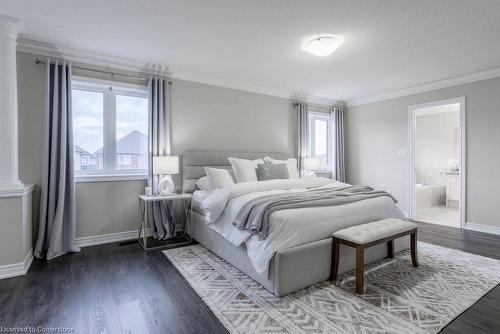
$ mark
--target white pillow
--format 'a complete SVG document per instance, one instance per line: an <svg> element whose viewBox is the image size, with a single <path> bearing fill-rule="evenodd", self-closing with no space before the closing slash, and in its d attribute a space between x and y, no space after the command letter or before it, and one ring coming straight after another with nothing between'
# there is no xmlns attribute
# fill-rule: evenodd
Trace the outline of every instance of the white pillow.
<svg viewBox="0 0 500 334"><path fill-rule="evenodd" d="M206 172L209 183L209 190L212 191L216 189L224 187L224 186L234 184L234 181L228 170L208 167L204 167L205 172Z"/></svg>
<svg viewBox="0 0 500 334"><path fill-rule="evenodd" d="M210 190L210 182L207 175L197 180L196 185L202 190Z"/></svg>
<svg viewBox="0 0 500 334"><path fill-rule="evenodd" d="M286 160L282 160L274 159L271 158L266 156L264 159L266 163L273 164L281 164L285 163L287 165L289 174L289 178L299 178L299 174L297 165L297 159L293 158L290 158Z"/></svg>
<svg viewBox="0 0 500 334"><path fill-rule="evenodd" d="M230 163L235 176L235 178L238 183L245 182L254 181L258 181L257 176L256 169L258 166L258 164L263 164L265 160L261 159L251 160L235 158L233 157L229 157L228 160Z"/></svg>

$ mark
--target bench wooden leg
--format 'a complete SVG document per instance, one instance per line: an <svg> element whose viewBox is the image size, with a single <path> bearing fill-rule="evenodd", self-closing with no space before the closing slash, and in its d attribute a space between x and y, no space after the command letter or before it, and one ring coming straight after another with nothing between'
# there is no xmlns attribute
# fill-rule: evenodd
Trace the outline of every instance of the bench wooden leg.
<svg viewBox="0 0 500 334"><path fill-rule="evenodd" d="M362 246L357 246L356 249L356 293L359 294L363 294L364 286L364 247Z"/></svg>
<svg viewBox="0 0 500 334"><path fill-rule="evenodd" d="M340 245L338 239L334 238L332 238L331 267L330 277L330 281L334 281L337 279L339 264L339 251Z"/></svg>
<svg viewBox="0 0 500 334"><path fill-rule="evenodd" d="M389 258L394 258L394 240L391 240L387 242L388 255L386 256Z"/></svg>
<svg viewBox="0 0 500 334"><path fill-rule="evenodd" d="M411 255L412 263L414 267L418 267L419 266L417 254L417 229L414 229L413 234L412 232L410 236L411 242Z"/></svg>

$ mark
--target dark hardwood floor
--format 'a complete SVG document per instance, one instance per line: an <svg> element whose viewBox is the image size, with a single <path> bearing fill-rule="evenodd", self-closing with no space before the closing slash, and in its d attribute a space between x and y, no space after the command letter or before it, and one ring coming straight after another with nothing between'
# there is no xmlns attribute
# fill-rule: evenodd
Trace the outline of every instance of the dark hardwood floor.
<svg viewBox="0 0 500 334"><path fill-rule="evenodd" d="M76 333L228 333L222 325L175 268L158 249L146 253L136 244L123 245L109 244L85 248L79 253L68 255L48 262L35 260L26 276L0 280L0 326L4 328L32 326L73 328ZM500 236L491 235L423 223L419 223L419 240L493 258L500 259ZM499 285L445 328L441 333L500 333L500 287Z"/></svg>

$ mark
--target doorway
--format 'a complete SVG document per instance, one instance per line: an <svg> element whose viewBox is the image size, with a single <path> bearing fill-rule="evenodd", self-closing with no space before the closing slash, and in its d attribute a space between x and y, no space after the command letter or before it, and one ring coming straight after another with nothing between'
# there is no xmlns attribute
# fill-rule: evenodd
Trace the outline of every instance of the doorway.
<svg viewBox="0 0 500 334"><path fill-rule="evenodd" d="M409 218L420 221L460 228L465 227L465 97L409 106Z"/></svg>

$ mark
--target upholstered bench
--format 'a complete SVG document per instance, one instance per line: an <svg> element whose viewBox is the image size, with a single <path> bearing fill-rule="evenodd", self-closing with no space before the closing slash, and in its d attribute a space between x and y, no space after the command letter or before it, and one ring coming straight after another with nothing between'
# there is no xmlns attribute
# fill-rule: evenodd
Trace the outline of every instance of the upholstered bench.
<svg viewBox="0 0 500 334"><path fill-rule="evenodd" d="M356 294L363 294L364 286L364 252L366 248L382 243L387 242L388 256L391 259L394 255L394 240L405 235L410 235L411 243L411 257L413 266L418 268L417 249L417 225L411 222L398 219L390 218L351 227L335 232L332 236L332 258L330 280L335 281L337 277L339 264L339 249L341 244L356 248Z"/></svg>

